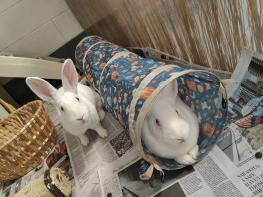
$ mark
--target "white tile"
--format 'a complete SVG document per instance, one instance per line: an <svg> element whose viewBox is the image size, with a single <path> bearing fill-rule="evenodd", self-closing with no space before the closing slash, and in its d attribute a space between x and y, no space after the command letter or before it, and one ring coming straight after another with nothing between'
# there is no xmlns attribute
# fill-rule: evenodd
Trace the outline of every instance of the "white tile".
<svg viewBox="0 0 263 197"><path fill-rule="evenodd" d="M15 55L11 52L10 48L7 47L5 48L4 49L0 51L0 55L6 55L10 56Z"/></svg>
<svg viewBox="0 0 263 197"><path fill-rule="evenodd" d="M7 10L9 8L19 1L22 1L20 0L0 0L0 13Z"/></svg>
<svg viewBox="0 0 263 197"><path fill-rule="evenodd" d="M32 56L45 56L49 55L64 44L66 42L64 38L61 34L57 29L55 25L52 21L51 21L46 24L40 28L30 34L24 38L16 42L8 47L12 53L13 52L15 55L22 56Z"/></svg>
<svg viewBox="0 0 263 197"><path fill-rule="evenodd" d="M0 29L1 27L0 35L0 39L4 40L8 45L28 34L42 25L48 21L68 8L68 7L64 0L22 0L17 3L1 14L0 15Z"/></svg>
<svg viewBox="0 0 263 197"><path fill-rule="evenodd" d="M0 51L4 50L8 45L5 41L5 40L0 37Z"/></svg>
<svg viewBox="0 0 263 197"><path fill-rule="evenodd" d="M54 18L53 19L53 20L56 25L58 29L63 35L68 42L70 40L83 31L83 28L82 28L77 20L69 8L68 10L67 10L63 12L59 15Z"/></svg>

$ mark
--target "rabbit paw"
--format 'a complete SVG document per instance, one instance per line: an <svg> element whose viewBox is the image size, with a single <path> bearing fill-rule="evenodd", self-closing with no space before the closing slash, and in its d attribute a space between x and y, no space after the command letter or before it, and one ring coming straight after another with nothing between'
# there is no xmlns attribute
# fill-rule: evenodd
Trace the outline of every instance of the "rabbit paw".
<svg viewBox="0 0 263 197"><path fill-rule="evenodd" d="M180 156L175 159L178 163L182 164L189 165L196 163L197 155L198 157L198 152L199 148L197 144L196 147L195 145L193 149L192 149L186 154L182 156Z"/></svg>
<svg viewBox="0 0 263 197"><path fill-rule="evenodd" d="M199 149L198 145L195 145L189 152L190 155L196 160L199 153Z"/></svg>
<svg viewBox="0 0 263 197"><path fill-rule="evenodd" d="M103 120L105 116L105 111L102 109L100 109L98 114L101 121L102 120Z"/></svg>
<svg viewBox="0 0 263 197"><path fill-rule="evenodd" d="M87 137L84 133L83 135L78 136L82 145L85 146L87 146L89 143L88 135Z"/></svg>
<svg viewBox="0 0 263 197"><path fill-rule="evenodd" d="M96 130L99 136L103 138L107 137L108 135L107 130L101 127L99 128L96 129Z"/></svg>
<svg viewBox="0 0 263 197"><path fill-rule="evenodd" d="M193 164L197 161L188 153L184 155L176 158L176 161L181 164L188 165L189 165Z"/></svg>

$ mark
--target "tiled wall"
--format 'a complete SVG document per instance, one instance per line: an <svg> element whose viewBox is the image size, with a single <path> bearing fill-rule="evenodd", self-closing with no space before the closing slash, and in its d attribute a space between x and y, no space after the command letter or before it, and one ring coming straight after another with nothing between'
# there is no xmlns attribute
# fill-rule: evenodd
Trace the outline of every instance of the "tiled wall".
<svg viewBox="0 0 263 197"><path fill-rule="evenodd" d="M16 55L23 56L47 56L52 53L77 35L83 31L83 29L78 22L72 13L64 0L0 0L0 52L10 52Z"/></svg>

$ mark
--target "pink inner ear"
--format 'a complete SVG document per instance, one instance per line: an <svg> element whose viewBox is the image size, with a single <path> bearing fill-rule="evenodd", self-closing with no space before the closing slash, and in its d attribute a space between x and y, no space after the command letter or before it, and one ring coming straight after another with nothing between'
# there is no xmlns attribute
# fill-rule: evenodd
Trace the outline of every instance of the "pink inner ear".
<svg viewBox="0 0 263 197"><path fill-rule="evenodd" d="M35 82L35 86L38 87L36 88L40 90L42 94L48 97L53 98L53 97L50 93L49 89L47 87L43 82L39 81L35 81L34 84Z"/></svg>
<svg viewBox="0 0 263 197"><path fill-rule="evenodd" d="M67 63L67 64L64 68L64 74L66 77L68 81L69 85L73 86L74 84L73 83L74 79L74 75L70 67L69 63Z"/></svg>
<svg viewBox="0 0 263 197"><path fill-rule="evenodd" d="M175 78L172 82L172 88L174 92L176 92L177 84L176 85L177 82Z"/></svg>

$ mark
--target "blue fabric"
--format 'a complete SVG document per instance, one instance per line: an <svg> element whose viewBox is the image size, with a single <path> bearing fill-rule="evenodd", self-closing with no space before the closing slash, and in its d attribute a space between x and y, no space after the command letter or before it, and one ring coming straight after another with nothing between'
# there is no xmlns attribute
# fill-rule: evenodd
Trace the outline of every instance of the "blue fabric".
<svg viewBox="0 0 263 197"><path fill-rule="evenodd" d="M86 37L82 39L79 43L76 48L75 53L76 66L81 70L83 69L83 59L87 50L94 44L100 42L104 40L100 37L96 36L89 36L91 37Z"/></svg>
<svg viewBox="0 0 263 197"><path fill-rule="evenodd" d="M114 55L120 52L128 52L128 50L117 45L107 42L101 42L101 38L92 37L85 39L77 46L76 53L76 57L77 61L91 84L98 90L105 106L126 130L129 131L129 121L128 123L130 105L133 98L133 94L136 90L144 78L155 69L165 64L164 63L148 59L142 58L132 53L127 53L127 55L118 57L109 63L108 62ZM194 112L198 118L200 131L198 142L199 147L202 154L198 157L201 159L204 157L216 142L223 129L227 114L227 107L222 107L220 88L220 82L218 78L211 74L197 71L193 73L187 74L177 78L179 93L178 93L181 98ZM173 73L183 71L185 68L175 67L157 74L148 84L145 89L145 93L137 100L133 125L135 126L141 109L148 97L155 91L159 84L170 78ZM164 159L151 154L144 148L145 152L154 156L160 166L164 169L170 170L177 169L184 167L172 159ZM96 38L98 44L94 45Z"/></svg>

